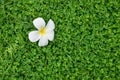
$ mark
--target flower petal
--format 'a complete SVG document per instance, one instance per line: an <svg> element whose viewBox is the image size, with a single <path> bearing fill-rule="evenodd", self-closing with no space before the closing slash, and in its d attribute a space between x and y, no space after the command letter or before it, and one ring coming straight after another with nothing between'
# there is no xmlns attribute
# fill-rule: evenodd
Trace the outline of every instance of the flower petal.
<svg viewBox="0 0 120 80"><path fill-rule="evenodd" d="M53 41L54 37L54 31L51 31L47 33L46 36L50 41Z"/></svg>
<svg viewBox="0 0 120 80"><path fill-rule="evenodd" d="M52 19L50 19L47 24L46 27L47 31L49 31L54 30L55 26L54 21L53 23Z"/></svg>
<svg viewBox="0 0 120 80"><path fill-rule="evenodd" d="M40 46L44 46L48 45L48 39L44 37L42 37L39 41L38 45Z"/></svg>
<svg viewBox="0 0 120 80"><path fill-rule="evenodd" d="M33 20L33 23L35 27L36 27L39 31L40 27L44 27L45 26L45 22L43 18L37 18Z"/></svg>
<svg viewBox="0 0 120 80"><path fill-rule="evenodd" d="M40 34L39 36L38 31L33 31L28 34L29 39L31 42L35 42L39 40L40 38Z"/></svg>

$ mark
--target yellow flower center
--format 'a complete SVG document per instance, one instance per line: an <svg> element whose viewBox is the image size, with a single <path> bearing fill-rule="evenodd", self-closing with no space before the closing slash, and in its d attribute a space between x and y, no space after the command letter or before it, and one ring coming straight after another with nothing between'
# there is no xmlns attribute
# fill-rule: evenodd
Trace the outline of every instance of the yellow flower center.
<svg viewBox="0 0 120 80"><path fill-rule="evenodd" d="M46 27L42 27L39 31L39 34L44 35L46 33L45 28Z"/></svg>

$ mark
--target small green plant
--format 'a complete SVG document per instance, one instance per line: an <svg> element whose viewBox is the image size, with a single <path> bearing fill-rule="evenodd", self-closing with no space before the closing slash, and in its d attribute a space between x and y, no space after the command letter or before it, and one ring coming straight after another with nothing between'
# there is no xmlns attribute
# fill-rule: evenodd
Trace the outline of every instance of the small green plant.
<svg viewBox="0 0 120 80"><path fill-rule="evenodd" d="M0 0L0 57L0 80L94 80L120 80L120 24L120 0L108 0L110 1L102 0ZM28 35L30 31L34 30L32 21L38 17L43 17L47 23L51 18L55 23L55 35L54 40L44 47L39 47L37 44L39 43L31 43L28 38Z"/></svg>

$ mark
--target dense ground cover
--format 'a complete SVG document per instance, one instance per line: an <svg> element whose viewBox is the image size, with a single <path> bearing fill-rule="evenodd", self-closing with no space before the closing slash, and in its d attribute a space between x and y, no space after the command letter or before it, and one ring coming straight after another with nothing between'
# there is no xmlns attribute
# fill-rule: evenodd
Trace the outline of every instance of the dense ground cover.
<svg viewBox="0 0 120 80"><path fill-rule="evenodd" d="M108 0L110 1L104 0L0 0L0 80L57 80L112 80L120 80L120 0ZM31 43L28 38L28 33L35 29L32 22L36 17L43 17L46 22L51 18L55 23L56 26L55 31L55 37L54 41L50 42L48 46L44 47L39 47L37 43Z"/></svg>

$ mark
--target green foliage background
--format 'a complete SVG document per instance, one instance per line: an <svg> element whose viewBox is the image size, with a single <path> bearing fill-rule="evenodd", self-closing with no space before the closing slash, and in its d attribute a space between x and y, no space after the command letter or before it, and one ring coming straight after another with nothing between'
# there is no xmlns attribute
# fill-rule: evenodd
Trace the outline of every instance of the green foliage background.
<svg viewBox="0 0 120 80"><path fill-rule="evenodd" d="M0 80L120 80L120 0L0 0ZM35 29L32 22L36 17L43 17L47 23L50 18L55 22L56 27L55 30L55 37L54 41L50 42L48 46L44 47L39 47L37 42L32 44L28 39L28 33Z"/></svg>

